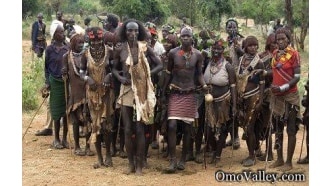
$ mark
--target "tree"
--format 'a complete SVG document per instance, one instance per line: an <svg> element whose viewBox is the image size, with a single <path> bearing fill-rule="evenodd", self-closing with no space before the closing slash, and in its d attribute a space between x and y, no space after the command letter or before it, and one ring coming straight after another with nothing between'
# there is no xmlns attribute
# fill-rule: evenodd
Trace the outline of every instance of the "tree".
<svg viewBox="0 0 330 186"><path fill-rule="evenodd" d="M22 0L22 17L23 19L28 17L29 16L37 13L38 9L38 1L34 0Z"/></svg>
<svg viewBox="0 0 330 186"><path fill-rule="evenodd" d="M291 37L292 43L291 41L292 47L294 47L294 42L293 37L294 33L293 24L294 26L293 21L293 13L292 4L291 0L285 0L285 5L286 15L287 25L286 25L291 32Z"/></svg>
<svg viewBox="0 0 330 186"><path fill-rule="evenodd" d="M297 43L297 48L299 48L302 50L304 50L304 46L305 38L306 38L309 26L309 2L306 0L298 0L294 1L295 6L294 17L294 24L300 27L300 35L299 39L295 34L296 45Z"/></svg>
<svg viewBox="0 0 330 186"><path fill-rule="evenodd" d="M114 0L113 2L114 6L112 8L113 11L121 17L125 16L126 17L130 18L134 18L143 22L150 21L158 17L158 22L162 23L166 21L167 16L168 16L170 11L166 5L161 3L160 0L128 0L124 1L120 0Z"/></svg>
<svg viewBox="0 0 330 186"><path fill-rule="evenodd" d="M209 29L219 29L220 27L222 15L231 15L233 11L233 8L232 1L222 0L217 0L209 1L199 0L199 7L201 16L203 20L202 21L204 24L208 22L209 19L211 24L208 26L212 28Z"/></svg>

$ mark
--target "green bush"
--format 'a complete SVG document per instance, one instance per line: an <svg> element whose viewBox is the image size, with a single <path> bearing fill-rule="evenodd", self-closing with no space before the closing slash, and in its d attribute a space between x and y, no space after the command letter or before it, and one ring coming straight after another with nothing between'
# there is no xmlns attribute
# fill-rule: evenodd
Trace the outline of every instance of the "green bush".
<svg viewBox="0 0 330 186"><path fill-rule="evenodd" d="M27 111L36 109L38 105L40 96L39 91L42 86L43 86L44 78L43 63L44 65L43 59L38 58L31 62L32 63L27 63L23 64L22 83L22 107L23 111Z"/></svg>

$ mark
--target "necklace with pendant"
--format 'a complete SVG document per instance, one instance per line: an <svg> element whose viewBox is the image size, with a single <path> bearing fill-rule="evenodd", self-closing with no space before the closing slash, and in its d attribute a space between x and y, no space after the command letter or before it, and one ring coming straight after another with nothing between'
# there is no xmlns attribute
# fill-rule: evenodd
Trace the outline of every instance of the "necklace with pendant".
<svg viewBox="0 0 330 186"><path fill-rule="evenodd" d="M214 58L211 62L210 71L212 74L215 74L219 72L223 63L223 58L218 59L220 60L215 61Z"/></svg>
<svg viewBox="0 0 330 186"><path fill-rule="evenodd" d="M183 51L181 47L181 51L179 51L183 53L182 56L185 61L185 64L186 68L190 68L190 59L192 55L192 47L190 51L186 52Z"/></svg>

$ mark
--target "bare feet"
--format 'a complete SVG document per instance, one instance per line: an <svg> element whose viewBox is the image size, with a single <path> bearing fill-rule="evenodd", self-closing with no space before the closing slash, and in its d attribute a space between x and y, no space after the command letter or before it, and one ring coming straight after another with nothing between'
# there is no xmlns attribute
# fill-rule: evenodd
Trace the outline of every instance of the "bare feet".
<svg viewBox="0 0 330 186"><path fill-rule="evenodd" d="M113 167L113 164L111 156L107 156L104 162L104 166L107 167Z"/></svg>
<svg viewBox="0 0 330 186"><path fill-rule="evenodd" d="M307 155L306 157L297 161L297 164L309 164L309 158Z"/></svg>
<svg viewBox="0 0 330 186"><path fill-rule="evenodd" d="M133 165L129 165L126 171L123 171L125 172L123 173L128 175L135 172L135 166Z"/></svg>
<svg viewBox="0 0 330 186"><path fill-rule="evenodd" d="M105 164L101 163L98 162L94 164L93 167L95 169L97 169L101 167L101 166L105 166L103 165Z"/></svg>
<svg viewBox="0 0 330 186"><path fill-rule="evenodd" d="M52 146L56 149L62 149L65 148L61 145L60 141L55 139L52 144Z"/></svg>
<svg viewBox="0 0 330 186"><path fill-rule="evenodd" d="M99 167L104 166L103 159L104 158L99 157L98 160L98 162L93 165L94 169L101 168Z"/></svg>
<svg viewBox="0 0 330 186"><path fill-rule="evenodd" d="M278 168L279 171L286 172L292 169L293 169L292 164L290 163L285 163L282 167Z"/></svg>
<svg viewBox="0 0 330 186"><path fill-rule="evenodd" d="M274 168L284 165L284 161L282 160L277 160L277 161L270 165L269 168Z"/></svg>
<svg viewBox="0 0 330 186"><path fill-rule="evenodd" d="M143 175L142 172L142 168L141 167L137 167L136 169L136 173L134 173L138 176L142 176Z"/></svg>

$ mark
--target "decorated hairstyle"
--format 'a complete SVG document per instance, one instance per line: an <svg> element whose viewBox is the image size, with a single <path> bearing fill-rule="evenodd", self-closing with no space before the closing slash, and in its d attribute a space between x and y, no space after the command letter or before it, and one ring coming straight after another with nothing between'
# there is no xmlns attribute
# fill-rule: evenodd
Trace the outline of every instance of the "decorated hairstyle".
<svg viewBox="0 0 330 186"><path fill-rule="evenodd" d="M256 37L254 36L250 36L246 37L246 39L244 41L244 45L243 43L244 48L244 52L247 52L247 47L253 45L257 45L259 47L258 41Z"/></svg>
<svg viewBox="0 0 330 186"><path fill-rule="evenodd" d="M84 35L75 33L71 36L70 41L70 49L73 50L76 46L79 40L85 41L84 40Z"/></svg>
<svg viewBox="0 0 330 186"><path fill-rule="evenodd" d="M174 34L175 33L174 26L173 26L170 24L166 24L162 26L162 30L166 30L167 31L171 34Z"/></svg>
<svg viewBox="0 0 330 186"><path fill-rule="evenodd" d="M220 39L213 40L214 42L212 45L212 47L217 46L221 46L224 50L228 44L227 43L224 39L220 38Z"/></svg>
<svg viewBox="0 0 330 186"><path fill-rule="evenodd" d="M280 27L282 28L278 28L275 33L275 39L277 39L277 35L282 33L285 34L289 41L290 44L291 42L291 33L289 29L284 27Z"/></svg>
<svg viewBox="0 0 330 186"><path fill-rule="evenodd" d="M265 50L270 50L270 45L275 42L276 42L275 37L275 33L271 33L267 38L265 46Z"/></svg>
<svg viewBox="0 0 330 186"><path fill-rule="evenodd" d="M89 39L89 45L91 41L91 40L95 40L96 39L104 41L103 40L103 29L102 29L99 27L92 27L88 30L87 35Z"/></svg>
<svg viewBox="0 0 330 186"><path fill-rule="evenodd" d="M152 35L157 35L157 27L154 23L150 22L146 22L145 25L145 26L149 31Z"/></svg>
<svg viewBox="0 0 330 186"><path fill-rule="evenodd" d="M186 25L187 26L182 27L180 31L180 36L182 32L186 30L190 31L191 32L191 36L193 36L193 31L191 27Z"/></svg>
<svg viewBox="0 0 330 186"><path fill-rule="evenodd" d="M147 37L147 33L145 28L143 24L139 21L134 19L127 19L122 25L118 30L118 36L120 41L123 42L127 41L126 31L126 27L128 23L133 22L138 24L138 29L139 33L137 37L138 41L146 41Z"/></svg>

